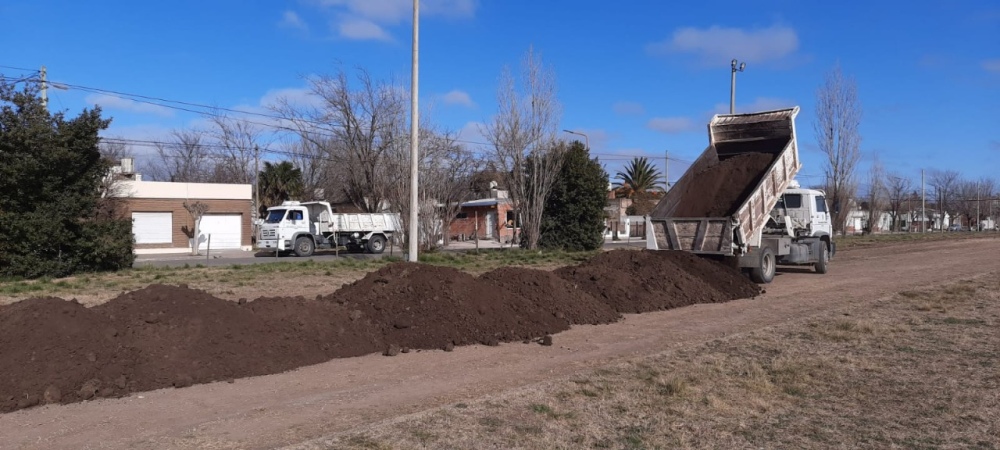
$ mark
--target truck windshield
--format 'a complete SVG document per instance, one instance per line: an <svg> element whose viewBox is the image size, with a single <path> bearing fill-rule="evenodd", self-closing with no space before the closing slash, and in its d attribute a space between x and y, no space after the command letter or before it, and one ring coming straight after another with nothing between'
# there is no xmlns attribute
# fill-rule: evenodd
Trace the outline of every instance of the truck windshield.
<svg viewBox="0 0 1000 450"><path fill-rule="evenodd" d="M264 223L274 224L275 223L280 223L285 216L286 210L282 209L272 210L268 211L268 215Z"/></svg>

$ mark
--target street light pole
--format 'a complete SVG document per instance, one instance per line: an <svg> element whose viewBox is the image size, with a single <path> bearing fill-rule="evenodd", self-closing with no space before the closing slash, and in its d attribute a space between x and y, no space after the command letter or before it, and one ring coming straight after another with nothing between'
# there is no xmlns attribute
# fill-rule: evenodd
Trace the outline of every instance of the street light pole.
<svg viewBox="0 0 1000 450"><path fill-rule="evenodd" d="M746 65L745 62L738 62L736 58L731 61L731 93L730 110L730 114L735 114L735 99L736 79L736 75L737 71L742 72L744 71Z"/></svg>
<svg viewBox="0 0 1000 450"><path fill-rule="evenodd" d="M418 74L419 0L413 0L412 58L411 101L411 138L410 147L411 153L410 176L410 204L408 246L408 262L418 262L418 243L419 239L418 232L418 192L419 136L418 89Z"/></svg>
<svg viewBox="0 0 1000 450"><path fill-rule="evenodd" d="M563 131L570 134L579 135L584 137L585 139L585 145L588 152L588 154L590 149L589 144L589 137L585 133L568 130L564 129Z"/></svg>

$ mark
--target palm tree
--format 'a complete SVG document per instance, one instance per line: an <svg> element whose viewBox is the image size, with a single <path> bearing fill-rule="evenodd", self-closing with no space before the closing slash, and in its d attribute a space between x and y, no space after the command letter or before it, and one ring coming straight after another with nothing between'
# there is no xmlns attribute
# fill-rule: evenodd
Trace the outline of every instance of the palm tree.
<svg viewBox="0 0 1000 450"><path fill-rule="evenodd" d="M643 195L652 192L662 192L664 188L660 185L662 177L662 173L654 166L650 163L646 157L637 157L625 166L625 172L619 171L614 178L619 181L615 186L617 192L621 193L625 198L631 198L635 195Z"/></svg>
<svg viewBox="0 0 1000 450"><path fill-rule="evenodd" d="M300 198L303 194L303 182L301 169L297 168L289 161L284 161L279 163L264 162L264 168L259 175L259 187L260 201L259 210L263 215L268 206L274 206L293 198Z"/></svg>

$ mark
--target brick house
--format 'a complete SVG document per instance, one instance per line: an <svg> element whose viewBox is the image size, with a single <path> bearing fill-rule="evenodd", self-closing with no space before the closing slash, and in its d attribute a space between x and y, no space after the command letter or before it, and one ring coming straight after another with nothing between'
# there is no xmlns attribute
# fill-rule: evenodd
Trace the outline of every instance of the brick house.
<svg viewBox="0 0 1000 450"><path fill-rule="evenodd" d="M189 252L191 248L193 237L194 221L191 215L183 206L184 202L201 202L208 205L209 209L202 218L197 244L199 249L233 249L252 250L251 208L252 202L252 184L179 183L130 180L120 180L117 188L118 194L125 202L125 215L132 218L135 241L135 253L140 254Z"/></svg>
<svg viewBox="0 0 1000 450"><path fill-rule="evenodd" d="M448 237L453 240L471 239L494 240L508 244L517 231L515 215L510 202L505 191L494 189L490 198L486 198L468 201L462 204L458 213L450 225Z"/></svg>

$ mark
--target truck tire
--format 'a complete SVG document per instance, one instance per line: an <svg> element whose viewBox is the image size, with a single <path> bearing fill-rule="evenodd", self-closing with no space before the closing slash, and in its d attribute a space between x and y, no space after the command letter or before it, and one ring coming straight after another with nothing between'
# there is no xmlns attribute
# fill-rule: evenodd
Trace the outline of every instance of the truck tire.
<svg viewBox="0 0 1000 450"><path fill-rule="evenodd" d="M820 252L818 262L814 265L816 273L821 274L826 274L828 271L828 266L830 259L830 253L825 242L820 244Z"/></svg>
<svg viewBox="0 0 1000 450"><path fill-rule="evenodd" d="M758 260L756 265L751 268L750 274L751 278L755 283L764 284L770 283L774 278L776 270L776 259L774 254L770 247L762 247L758 253Z"/></svg>
<svg viewBox="0 0 1000 450"><path fill-rule="evenodd" d="M307 257L312 255L315 249L315 242L311 237L303 236L296 239L295 244L294 251L297 256L302 257Z"/></svg>
<svg viewBox="0 0 1000 450"><path fill-rule="evenodd" d="M367 241L367 248L370 253L375 254L379 254L384 251L386 242L385 238L380 235L374 235Z"/></svg>

